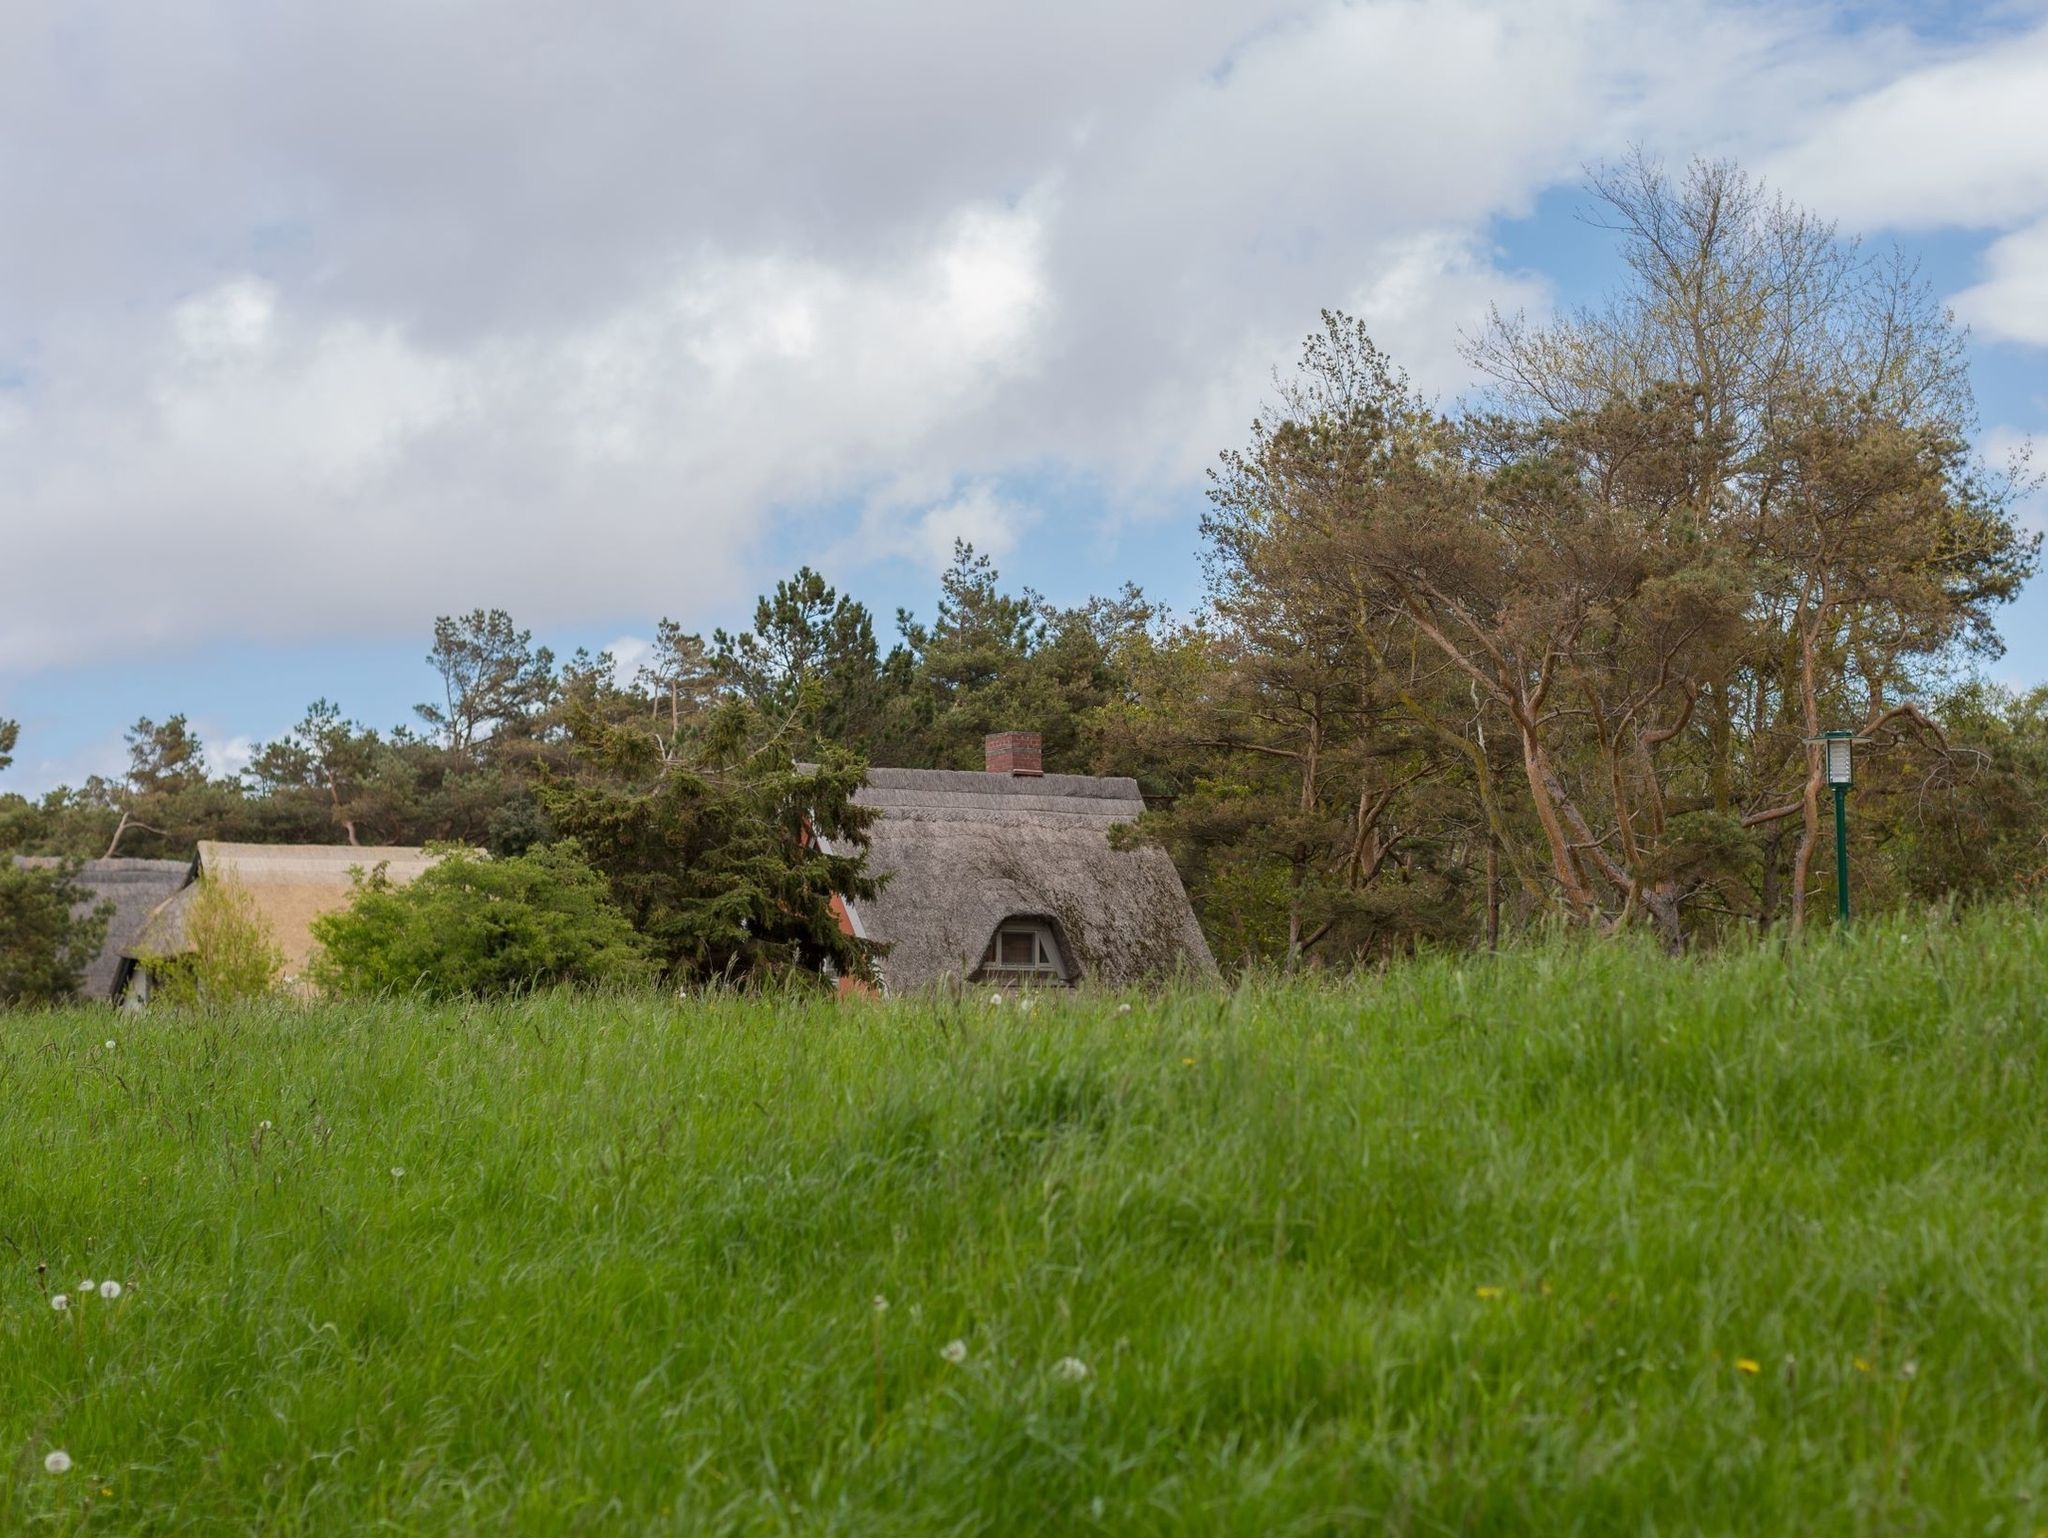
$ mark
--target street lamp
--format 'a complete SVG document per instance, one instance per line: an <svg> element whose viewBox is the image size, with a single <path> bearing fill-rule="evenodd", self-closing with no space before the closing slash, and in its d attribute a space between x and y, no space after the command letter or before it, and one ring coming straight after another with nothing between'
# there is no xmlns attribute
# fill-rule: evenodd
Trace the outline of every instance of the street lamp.
<svg viewBox="0 0 2048 1538"><path fill-rule="evenodd" d="M1846 925L1850 916L1848 876L1848 847L1846 825L1846 797L1853 780L1852 745L1856 733L1846 730L1827 731L1820 740L1824 750L1827 779L1833 789L1837 877L1838 917Z"/></svg>

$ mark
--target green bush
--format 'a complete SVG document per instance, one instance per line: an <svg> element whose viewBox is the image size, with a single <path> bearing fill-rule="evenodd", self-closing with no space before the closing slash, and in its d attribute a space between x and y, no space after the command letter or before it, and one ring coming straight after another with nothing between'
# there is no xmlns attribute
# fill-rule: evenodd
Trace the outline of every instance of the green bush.
<svg viewBox="0 0 2048 1538"><path fill-rule="evenodd" d="M651 981L655 970L640 938L609 898L605 878L588 864L574 841L564 841L509 859L493 860L455 849L406 887L394 886L380 869L356 876L357 888L348 908L315 921L312 930L322 949L312 965L312 981L325 992L347 998L403 991L438 998L498 995L562 985L634 984Z"/></svg>
<svg viewBox="0 0 2048 1538"><path fill-rule="evenodd" d="M100 952L112 906L104 903L88 908L93 893L78 882L78 861L43 867L18 866L13 859L0 855L0 1006L52 1003L67 999L77 990L84 970Z"/></svg>
<svg viewBox="0 0 2048 1538"><path fill-rule="evenodd" d="M170 955L144 955L140 959L150 975L149 997L156 1002L184 1005L226 1005L263 996L277 988L285 958L273 931L247 890L230 879L202 873L193 892L184 919L185 951Z"/></svg>

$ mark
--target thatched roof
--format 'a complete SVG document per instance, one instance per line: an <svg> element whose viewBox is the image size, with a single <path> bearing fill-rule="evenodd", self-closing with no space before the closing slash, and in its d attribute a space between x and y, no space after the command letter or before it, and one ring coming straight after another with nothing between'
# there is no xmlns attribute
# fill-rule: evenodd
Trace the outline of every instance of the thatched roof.
<svg viewBox="0 0 2048 1538"><path fill-rule="evenodd" d="M402 886L432 866L441 856L413 846L266 845L202 841L198 847L198 871L231 881L248 893L283 953L285 974L292 979L302 975L316 948L310 927L316 918L344 907L352 894L351 870L369 871L381 865L392 882ZM184 922L194 891L188 887L159 908L128 954L132 956L170 956L190 948Z"/></svg>
<svg viewBox="0 0 2048 1538"><path fill-rule="evenodd" d="M1144 807L1133 779L1063 775L1017 776L966 771L872 769L856 800L881 812L870 832L869 868L888 878L879 897L849 905L856 931L892 947L880 964L886 988L898 993L959 982L977 968L999 924L1016 917L1050 920L1081 982L1118 986L1186 971L1207 976L1216 970L1172 861L1158 848L1115 850L1108 830L1136 818Z"/></svg>
<svg viewBox="0 0 2048 1538"><path fill-rule="evenodd" d="M155 908L191 879L191 861L115 858L83 861L78 882L92 893L92 899L78 911L87 911L104 901L114 905L100 954L85 970L79 991L80 997L112 1001L121 976L123 960ZM17 856L18 864L45 869L62 863L57 858Z"/></svg>

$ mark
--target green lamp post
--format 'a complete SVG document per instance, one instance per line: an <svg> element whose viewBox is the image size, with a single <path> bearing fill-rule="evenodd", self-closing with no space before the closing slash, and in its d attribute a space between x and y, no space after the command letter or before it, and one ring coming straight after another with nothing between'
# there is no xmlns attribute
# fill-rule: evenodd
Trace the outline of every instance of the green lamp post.
<svg viewBox="0 0 2048 1538"><path fill-rule="evenodd" d="M1836 857L1837 904L1839 920L1846 925L1850 917L1848 849L1846 822L1846 799L1852 780L1852 744L1856 734L1848 729L1825 732L1821 740L1826 757L1825 764L1827 779L1833 790Z"/></svg>

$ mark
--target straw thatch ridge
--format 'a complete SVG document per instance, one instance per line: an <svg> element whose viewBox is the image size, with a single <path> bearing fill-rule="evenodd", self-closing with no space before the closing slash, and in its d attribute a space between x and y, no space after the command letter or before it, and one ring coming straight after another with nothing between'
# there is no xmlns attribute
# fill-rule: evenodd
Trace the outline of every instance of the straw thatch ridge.
<svg viewBox="0 0 2048 1538"><path fill-rule="evenodd" d="M90 891L93 897L76 911L85 913L102 902L112 903L112 911L101 950L84 971L78 992L80 998L114 1001L122 979L124 960L155 909L190 879L192 866L188 860L159 860L116 857L81 862L78 883ZM63 863L56 857L17 857L17 864L31 868L51 868Z"/></svg>
<svg viewBox="0 0 2048 1538"><path fill-rule="evenodd" d="M1111 828L1135 820L1144 808L1137 784L1129 778L1056 775L1025 777L966 771L905 770L874 768L856 800L881 812L870 831L869 867L886 879L880 896L852 905L859 932L891 947L878 964L885 987L894 994L959 984L977 968L998 925L1011 918L1042 918L1053 923L1077 982L1120 987L1182 973L1212 975L1216 969L1170 857L1156 847L1117 851L1108 841Z"/></svg>
<svg viewBox="0 0 2048 1538"><path fill-rule="evenodd" d="M202 841L198 847L197 872L233 882L247 892L283 954L285 974L293 980L302 976L317 946L310 929L314 919L346 906L353 892L352 871L382 868L393 884L404 885L433 865L442 855L412 846L272 845ZM189 886L159 908L128 953L137 958L176 956L190 947L184 921L194 893Z"/></svg>

